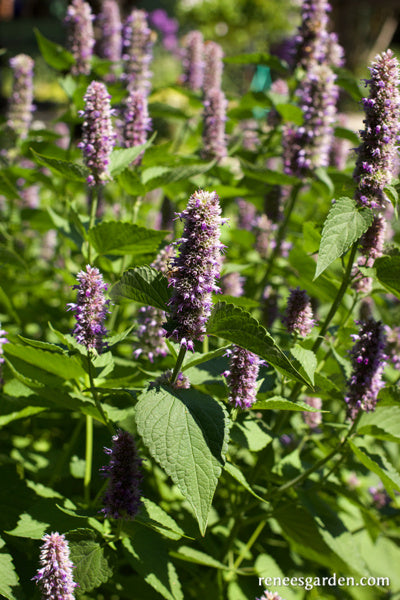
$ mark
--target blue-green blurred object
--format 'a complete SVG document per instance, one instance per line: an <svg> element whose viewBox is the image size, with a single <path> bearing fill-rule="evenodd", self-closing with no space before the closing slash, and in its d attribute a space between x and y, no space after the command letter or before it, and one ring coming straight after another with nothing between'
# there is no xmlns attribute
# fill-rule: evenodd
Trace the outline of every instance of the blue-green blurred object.
<svg viewBox="0 0 400 600"><path fill-rule="evenodd" d="M250 91L257 92L265 92L269 90L272 84L271 72L270 67L262 65L258 65L250 85ZM255 119L260 119L264 118L268 112L268 110L260 107L255 107L252 111Z"/></svg>

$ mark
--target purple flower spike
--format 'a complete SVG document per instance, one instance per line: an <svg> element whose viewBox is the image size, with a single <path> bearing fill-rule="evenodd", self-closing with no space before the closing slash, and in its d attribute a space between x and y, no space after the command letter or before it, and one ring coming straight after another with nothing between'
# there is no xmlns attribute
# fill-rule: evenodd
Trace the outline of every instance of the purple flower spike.
<svg viewBox="0 0 400 600"><path fill-rule="evenodd" d="M399 123L400 117L399 64L390 49L375 58L370 68L371 77L366 82L370 89L369 97L363 99L365 115L365 128L360 133L362 141L357 151L358 156L353 176L358 185L355 195L355 198L359 205L380 209L385 207L387 199L384 193L384 189L390 182L394 171L400 127Z"/></svg>
<svg viewBox="0 0 400 600"><path fill-rule="evenodd" d="M203 35L198 31L190 31L185 37L183 43L185 51L183 62L184 73L183 78L184 83L192 90L195 91L202 89L204 80L204 72L205 66L203 54L204 48L204 42Z"/></svg>
<svg viewBox="0 0 400 600"><path fill-rule="evenodd" d="M167 348L164 338L166 332L162 325L165 321L165 312L159 309L148 306L140 308L138 318L138 328L136 332L139 341L135 344L134 357L144 356L152 363L157 356L167 356ZM174 253L174 249L173 245L169 245L161 251L151 266L159 270L163 274L167 274L169 263L172 258Z"/></svg>
<svg viewBox="0 0 400 600"><path fill-rule="evenodd" d="M372 279L368 277L363 276L358 267L373 267L375 260L383 255L383 249L385 240L386 222L382 215L375 215L372 224L361 239L361 255L358 260L353 273L355 279L352 285L359 292L363 292L367 293L371 290L372 284Z"/></svg>
<svg viewBox="0 0 400 600"><path fill-rule="evenodd" d="M260 361L259 357L255 354L238 346L234 345L229 353L230 359L229 370L222 373L227 379L230 392L229 401L233 405L242 409L250 408L256 401L256 383L259 371Z"/></svg>
<svg viewBox="0 0 400 600"><path fill-rule="evenodd" d="M221 210L218 195L214 192L207 192L200 190L192 195L185 210L178 215L185 223L182 237L177 243L179 247L179 255L173 260L173 274L170 279L170 285L174 287L173 296L170 301L171 309L171 322L167 337L172 337L190 350L194 349L193 344L195 340L203 341L206 323L210 315L212 303L211 299L212 293L221 291L215 282L219 277L222 257L221 253L224 247L220 240L220 227L225 221L221 216Z"/></svg>
<svg viewBox="0 0 400 600"><path fill-rule="evenodd" d="M338 95L338 88L335 82L337 77L326 63L321 65L314 63L310 67L297 93L299 97L299 105L303 112L304 124L296 129L286 125L283 132L284 164L284 173L301 177L305 177L318 167L324 167L329 165L329 155L334 138L333 129L336 118L336 107Z"/></svg>
<svg viewBox="0 0 400 600"><path fill-rule="evenodd" d="M136 146L146 143L148 131L151 131L152 122L148 112L148 108L147 95L141 90L136 91L131 91L126 101L126 106L124 116L124 144L126 148ZM140 165L143 153L137 157L133 163L135 165Z"/></svg>
<svg viewBox="0 0 400 600"><path fill-rule="evenodd" d="M77 276L78 284L72 287L78 290L76 303L69 303L66 308L75 312L76 323L73 334L79 344L83 344L88 350L95 349L100 355L104 346L103 339L107 332L104 326L104 321L109 311L108 309L109 301L105 299L104 293L107 289L107 285L103 282L103 277L97 268L86 265L86 271L80 271Z"/></svg>
<svg viewBox="0 0 400 600"><path fill-rule="evenodd" d="M4 361L3 355L4 351L3 348L4 344L8 343L8 340L6 336L8 332L2 329L0 325L0 366Z"/></svg>
<svg viewBox="0 0 400 600"><path fill-rule="evenodd" d="M94 16L88 3L82 0L73 0L68 7L65 19L65 23L67 27L67 47L75 59L75 63L71 68L72 75L89 75L91 68L91 60L95 43L93 25Z"/></svg>
<svg viewBox="0 0 400 600"><path fill-rule="evenodd" d="M330 4L325 0L303 0L302 5L302 22L296 38L297 48L297 58L296 63L301 65L304 69L308 69L311 63L324 63L327 58L327 49L329 41L329 35L327 31L329 20L329 13L331 10Z"/></svg>
<svg viewBox="0 0 400 600"><path fill-rule="evenodd" d="M42 539L44 543L41 548L40 559L41 567L33 578L40 587L42 594L41 596L42 600L74 600L74 590L77 585L73 580L72 570L74 566L69 557L70 553L68 542L63 535L57 532L45 535Z"/></svg>
<svg viewBox="0 0 400 600"><path fill-rule="evenodd" d="M203 142L202 157L206 159L220 159L227 156L227 149L225 131L226 112L228 103L223 92L219 89L215 88L208 91L207 95L204 100L203 123Z"/></svg>
<svg viewBox="0 0 400 600"><path fill-rule="evenodd" d="M125 71L127 87L129 91L140 90L145 94L149 93L151 85L150 81L152 73L149 68L152 60L153 47L156 35L148 26L147 18L147 14L144 10L134 9L126 19L123 30L123 44L124 48L122 57L125 62Z"/></svg>
<svg viewBox="0 0 400 600"><path fill-rule="evenodd" d="M322 417L321 413L317 412L309 412L305 411L301 414L303 414L303 419L306 425L311 429L316 429L320 425L322 421ZM313 397L309 396L304 399L305 403L311 407L320 410L322 407L322 400L318 397Z"/></svg>
<svg viewBox="0 0 400 600"><path fill-rule="evenodd" d="M347 418L353 421L360 410L368 412L375 410L378 392L385 385L382 381L382 375L386 362L387 357L384 352L386 342L386 338L383 324L371 318L364 322L359 322L360 328L359 333L352 336L355 344L350 352L352 359L352 373L347 383L348 388L348 392L345 398L347 405Z"/></svg>
<svg viewBox="0 0 400 600"><path fill-rule="evenodd" d="M247 201L242 198L237 198L238 212L238 227L245 230L250 231L252 230L255 224L256 218L256 210L255 205Z"/></svg>
<svg viewBox="0 0 400 600"><path fill-rule="evenodd" d="M111 117L113 113L110 102L110 97L104 84L93 80L88 87L84 97L85 109L79 114L85 118L82 127L82 140L77 146L82 149L84 156L84 162L91 172L87 179L88 186L93 186L106 183L110 176L108 169L110 155L114 146L116 137L115 133L113 129Z"/></svg>
<svg viewBox="0 0 400 600"><path fill-rule="evenodd" d="M297 333L303 337L307 336L311 331L315 323L311 306L310 300L306 292L298 287L298 288L291 290L290 295L288 299L286 315L283 320L286 324L287 330L291 333Z"/></svg>
<svg viewBox="0 0 400 600"><path fill-rule="evenodd" d="M225 275L221 280L221 287L223 294L229 295L235 297L239 297L243 295L244 291L243 286L245 279L237 272L232 272Z"/></svg>
<svg viewBox="0 0 400 600"><path fill-rule="evenodd" d="M98 16L97 21L101 31L100 38L97 45L97 51L100 56L115 63L110 71L113 71L117 62L121 60L122 48L122 26L119 6L117 0L103 0L101 11ZM110 72L105 77L105 81L109 82L113 82L116 78L114 73Z"/></svg>
<svg viewBox="0 0 400 600"><path fill-rule="evenodd" d="M386 507L390 502L390 498L383 486L381 482L376 486L370 487L368 490L371 495L373 503L378 510Z"/></svg>
<svg viewBox="0 0 400 600"><path fill-rule="evenodd" d="M142 469L142 460L138 454L135 442L132 436L127 432L120 430L112 438L113 443L111 449L105 448L105 453L111 457L108 465L101 468L101 472L109 479L109 485L107 490L103 499L104 508L102 510L106 517L117 519L134 519L140 509L141 503L141 482L143 478Z"/></svg>
<svg viewBox="0 0 400 600"><path fill-rule="evenodd" d="M21 139L26 138L32 121L32 114L34 110L33 99L33 74L34 62L32 58L24 54L20 54L10 59L10 63L13 73L13 83L11 96L8 103L7 124Z"/></svg>
<svg viewBox="0 0 400 600"><path fill-rule="evenodd" d="M205 64L203 88L206 95L207 95L209 91L215 88L221 90L223 67L223 61L222 61L224 54L222 48L219 44L212 41L207 41L204 46L204 58Z"/></svg>
<svg viewBox="0 0 400 600"><path fill-rule="evenodd" d="M173 384L171 384L171 379L173 372L171 368L164 373L155 379L155 381L150 383L150 388L156 388L162 385L167 387L172 385L172 387L177 390L182 389L190 389L190 381L188 377L181 372L178 373L176 380Z"/></svg>

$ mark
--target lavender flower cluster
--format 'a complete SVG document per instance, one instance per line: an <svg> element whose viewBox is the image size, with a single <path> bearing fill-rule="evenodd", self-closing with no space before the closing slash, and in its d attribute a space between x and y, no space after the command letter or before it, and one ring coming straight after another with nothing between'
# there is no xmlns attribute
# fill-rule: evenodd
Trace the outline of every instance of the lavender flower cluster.
<svg viewBox="0 0 400 600"><path fill-rule="evenodd" d="M223 92L219 88L214 88L208 91L204 101L203 124L203 140L202 157L205 159L221 159L227 156L227 149L225 132L226 112L228 103Z"/></svg>
<svg viewBox="0 0 400 600"><path fill-rule="evenodd" d="M91 60L95 43L93 26L94 16L88 3L83 0L72 0L68 7L65 19L65 23L67 27L67 47L75 59L75 63L70 70L73 75L89 75L91 67Z"/></svg>
<svg viewBox="0 0 400 600"><path fill-rule="evenodd" d="M32 579L41 587L42 600L74 600L74 589L78 586L73 580L73 564L70 559L70 552L67 539L63 535L56 532L43 536L42 541L44 542L41 548L40 559L41 567Z"/></svg>
<svg viewBox="0 0 400 600"><path fill-rule="evenodd" d="M126 19L123 29L123 58L125 65L124 69L128 91L141 91L147 95L150 89L150 82L152 74L149 67L152 60L153 47L155 39L155 35L149 27L146 12L135 8Z"/></svg>
<svg viewBox="0 0 400 600"><path fill-rule="evenodd" d="M110 460L107 466L102 467L101 471L109 480L109 484L103 500L104 507L102 510L106 517L116 519L133 519L137 514L141 505L141 482L143 478L142 467L142 460L139 455L133 437L126 431L119 430L112 438L113 443L111 449L107 448L104 449L105 453L110 456Z"/></svg>
<svg viewBox="0 0 400 600"><path fill-rule="evenodd" d="M299 105L303 112L304 124L296 128L287 125L284 130L283 141L284 173L304 178L317 168L328 166L331 147L333 140L333 128L336 118L336 107L338 96L338 88L335 82L336 76L327 64L320 65L313 63L309 68L297 93L299 97Z"/></svg>
<svg viewBox="0 0 400 600"><path fill-rule="evenodd" d="M77 303L68 303L67 308L75 312L76 323L73 334L78 343L82 344L89 350L94 349L100 354L104 347L104 337L107 332L104 326L104 321L108 312L109 300L105 300L104 293L107 289L102 276L98 269L87 265L85 271L80 271L77 276L78 284L73 286L73 289L77 289Z"/></svg>
<svg viewBox="0 0 400 600"><path fill-rule="evenodd" d="M134 356L137 358L142 355L146 357L152 363L157 356L166 356L167 352L167 347L164 338L166 332L162 325L165 320L165 312L159 309L148 306L140 308L138 316L138 327L136 331L138 341L135 345ZM166 274L168 270L168 266L174 254L174 249L173 245L169 245L160 252L156 259L151 265L154 268L158 269L161 273Z"/></svg>
<svg viewBox="0 0 400 600"><path fill-rule="evenodd" d="M205 64L203 51L204 43L203 35L198 31L194 30L187 34L183 42L185 51L183 61L183 66L184 70L183 81L191 90L196 91L202 89L204 80L204 72Z"/></svg>
<svg viewBox="0 0 400 600"><path fill-rule="evenodd" d="M261 362L260 358L255 354L236 345L226 353L230 358L229 369L222 374L227 378L230 393L228 399L231 404L242 409L250 408L256 401L257 388L256 384Z"/></svg>
<svg viewBox="0 0 400 600"><path fill-rule="evenodd" d="M352 337L355 344L350 352L352 360L352 373L347 383L348 391L345 400L347 404L347 416L350 420L354 421L360 410L368 412L375 410L378 392L383 386L382 375L386 362L387 357L384 352L386 344L385 330L383 324L374 320L372 317L364 322L359 322L360 329L358 334L354 334Z"/></svg>
<svg viewBox="0 0 400 600"><path fill-rule="evenodd" d="M130 92L126 101L124 113L124 131L123 135L125 147L133 147L146 143L148 131L151 131L152 121L149 115L148 108L147 95L141 90ZM135 165L140 165L143 153L137 157L133 163Z"/></svg>
<svg viewBox="0 0 400 600"><path fill-rule="evenodd" d="M215 281L219 278L221 262L221 252L224 247L220 240L220 227L225 221L221 217L221 211L218 195L214 192L208 192L200 190L192 195L185 210L178 215L185 223L182 238L178 240L179 254L173 261L173 274L170 279L170 284L173 288L173 295L170 302L171 308L171 322L167 336L173 338L189 349L194 351L194 340L202 341L205 333L205 325L211 312L211 293L220 291Z"/></svg>
<svg viewBox="0 0 400 600"><path fill-rule="evenodd" d="M298 287L295 289L291 289L287 304L286 314L283 320L286 324L287 330L291 333L296 333L305 338L311 331L315 323L310 300L306 292Z"/></svg>
<svg viewBox="0 0 400 600"><path fill-rule="evenodd" d="M385 206L386 200L384 189L390 182L393 173L400 130L399 122L400 118L400 96L399 87L400 81L399 64L390 49L375 58L370 68L371 77L366 82L370 89L369 97L363 99L365 113L364 130L359 132L363 141L357 150L357 160L354 172L354 177L357 183L355 198L359 205L374 208L381 209Z"/></svg>
<svg viewBox="0 0 400 600"><path fill-rule="evenodd" d="M32 58L24 54L20 54L10 59L10 63L13 73L13 83L11 96L9 100L7 118L7 125L17 135L22 139L26 138L32 121L32 114L34 110L33 99L33 74L34 62Z"/></svg>
<svg viewBox="0 0 400 600"><path fill-rule="evenodd" d="M122 26L119 6L117 0L103 0L101 11L97 18L97 23L101 31L101 36L97 44L96 50L99 56L111 61L114 63L111 68L111 72L105 75L105 81L110 82L115 81L116 77L114 72L116 64L120 61L122 52Z"/></svg>
<svg viewBox="0 0 400 600"><path fill-rule="evenodd" d="M108 168L109 166L110 155L114 146L116 137L113 127L111 118L114 113L111 107L110 100L111 96L108 94L106 86L102 82L92 81L89 85L84 96L85 108L79 114L84 117L82 128L82 140L77 146L83 150L85 164L90 169L91 173L87 179L88 186L103 185L110 176Z"/></svg>
<svg viewBox="0 0 400 600"><path fill-rule="evenodd" d="M327 29L329 22L329 14L331 7L327 0L303 0L301 7L302 17L302 21L295 40L297 47L297 58L296 63L301 65L307 71L311 63L324 63L326 60L329 41L329 34Z"/></svg>

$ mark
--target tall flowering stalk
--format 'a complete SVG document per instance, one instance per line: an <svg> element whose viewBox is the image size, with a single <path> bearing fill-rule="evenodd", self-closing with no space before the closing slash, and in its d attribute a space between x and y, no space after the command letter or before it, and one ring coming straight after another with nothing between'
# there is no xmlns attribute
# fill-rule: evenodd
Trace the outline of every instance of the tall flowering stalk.
<svg viewBox="0 0 400 600"><path fill-rule="evenodd" d="M311 429L316 429L320 425L322 421L322 417L321 413L317 412L311 412L305 411L301 414L303 415L303 419L306 425ZM313 408L320 410L322 407L322 402L321 398L317 397L308 396L304 400L306 404Z"/></svg>
<svg viewBox="0 0 400 600"><path fill-rule="evenodd" d="M130 92L126 101L124 116L124 130L123 134L125 147L134 147L145 143L147 139L148 133L151 129L152 125L152 121L149 116L148 109L147 95L141 90ZM133 164L140 165L143 153L134 160Z"/></svg>
<svg viewBox="0 0 400 600"><path fill-rule="evenodd" d="M231 404L242 409L250 408L255 403L257 390L256 383L259 371L260 361L259 357L255 354L247 350L235 345L227 352L230 357L229 369L222 374L227 378L230 393L228 399Z"/></svg>
<svg viewBox="0 0 400 600"><path fill-rule="evenodd" d="M353 272L355 279L353 283L353 286L357 291L367 293L371 290L372 284L372 279L368 277L363 276L358 267L373 267L375 260L383 255L383 249L385 240L386 222L382 215L375 215L371 225L361 239L361 255Z"/></svg>
<svg viewBox="0 0 400 600"><path fill-rule="evenodd" d="M296 37L297 52L296 63L300 65L307 71L311 63L321 63L326 62L328 46L330 39L327 29L329 21L329 14L331 7L327 0L303 0L301 9L302 15L302 21Z"/></svg>
<svg viewBox="0 0 400 600"><path fill-rule="evenodd" d="M382 381L382 375L386 362L387 357L384 352L386 341L386 337L384 327L381 322L376 322L372 317L364 322L359 322L359 333L352 336L355 343L351 351L352 373L347 383L348 390L345 399L347 406L347 416L350 420L354 421L360 410L368 412L375 410L378 392L385 385Z"/></svg>
<svg viewBox="0 0 400 600"><path fill-rule="evenodd" d="M92 81L89 85L84 97L85 107L83 111L80 111L80 116L84 117L82 128L82 140L77 146L82 149L86 166L90 169L91 173L87 179L87 183L91 186L102 184L104 185L110 176L108 168L110 155L114 146L116 137L113 127L111 118L114 113L111 107L110 100L111 96L108 94L106 86L102 82Z"/></svg>
<svg viewBox="0 0 400 600"><path fill-rule="evenodd" d="M116 81L114 72L116 64L120 61L122 53L122 26L119 6L117 0L103 0L101 11L97 18L97 22L100 28L100 37L97 44L97 51L100 56L108 60L112 61L113 65L110 73L105 76L105 81L110 82Z"/></svg>
<svg viewBox="0 0 400 600"><path fill-rule="evenodd" d="M182 238L178 240L179 254L173 261L173 273L170 278L170 284L173 288L173 295L170 301L171 309L171 321L168 325L168 332L167 337L171 337L180 342L181 346L194 351L194 340L202 341L205 333L205 326L211 312L212 300L212 293L220 291L216 281L219 277L221 262L221 252L224 247L220 240L220 227L225 221L221 216L221 210L218 195L214 192L208 192L199 190L190 197L187 207L179 216L185 223Z"/></svg>
<svg viewBox="0 0 400 600"><path fill-rule="evenodd" d="M72 0L68 7L65 19L65 23L67 27L67 47L75 59L75 63L71 68L72 75L89 75L91 68L91 60L95 43L93 25L94 16L88 3L83 0Z"/></svg>
<svg viewBox="0 0 400 600"><path fill-rule="evenodd" d="M203 86L204 92L207 96L208 91L214 89L221 89L223 69L223 58L224 54L222 48L218 43L211 41L207 41L204 45L204 77Z"/></svg>
<svg viewBox="0 0 400 600"><path fill-rule="evenodd" d="M138 512L142 503L140 498L141 496L141 482L143 478L142 467L142 460L139 455L133 437L127 432L120 430L112 437L112 448L104 448L105 453L111 457L108 465L101 468L101 472L109 479L109 484L103 499L104 506L102 510L106 517L116 519L134 519Z"/></svg>
<svg viewBox="0 0 400 600"><path fill-rule="evenodd" d="M310 333L315 323L311 306L310 300L306 292L300 289L301 288L291 289L287 304L286 314L283 320L286 324L287 330L291 333L296 333L304 337Z"/></svg>
<svg viewBox="0 0 400 600"><path fill-rule="evenodd" d="M383 209L387 200L383 190L390 182L394 171L400 127L399 123L400 117L399 64L390 49L375 58L370 68L371 77L366 82L370 89L369 97L363 99L365 113L364 130L359 132L363 141L357 150L357 160L354 172L354 177L357 183L355 198L358 204L372 208Z"/></svg>
<svg viewBox="0 0 400 600"><path fill-rule="evenodd" d="M333 131L336 115L336 107L338 96L338 88L335 82L336 76L327 64L321 65L314 63L309 68L300 87L297 92L300 107L303 112L304 121L303 125L297 128L286 126L283 133L284 163L284 173L305 177L317 168L329 166L329 155L334 138Z"/></svg>
<svg viewBox="0 0 400 600"><path fill-rule="evenodd" d="M32 121L32 114L34 109L33 102L33 76L34 60L29 56L24 54L20 54L10 59L10 66L13 72L13 80L11 96L8 103L7 122L8 127L18 136L22 139L26 138Z"/></svg>
<svg viewBox="0 0 400 600"><path fill-rule="evenodd" d="M227 147L225 131L226 113L228 103L223 92L219 88L214 88L208 91L203 103L204 104L203 119L203 141L202 156L206 159L221 159L227 155Z"/></svg>
<svg viewBox="0 0 400 600"><path fill-rule="evenodd" d="M89 350L95 349L100 355L104 347L104 337L107 332L104 325L104 321L108 312L109 300L105 300L104 293L107 289L107 285L103 282L103 277L97 268L86 265L86 271L80 271L77 276L78 284L73 286L73 289L77 289L77 303L68 303L67 308L75 312L76 323L73 334L77 341Z"/></svg>
<svg viewBox="0 0 400 600"><path fill-rule="evenodd" d="M152 363L157 356L167 356L167 347L164 338L166 332L163 326L165 319L165 312L159 309L149 306L140 308L138 316L138 327L136 332L138 340L135 346L134 353L135 359L143 355ZM161 251L151 266L157 269L163 274L167 273L169 263L174 253L173 245L169 245Z"/></svg>
<svg viewBox="0 0 400 600"><path fill-rule="evenodd" d="M183 67L184 70L183 79L188 88L194 91L198 91L203 88L205 66L204 57L204 38L200 31L195 30L188 33L185 37L183 41L184 50Z"/></svg>
<svg viewBox="0 0 400 600"><path fill-rule="evenodd" d="M143 93L148 94L151 87L151 76L150 65L152 60L155 35L153 31L148 27L147 14L144 10L134 9L126 20L123 29L123 55L122 57L125 62L125 71L126 82L128 90L142 91Z"/></svg>
<svg viewBox="0 0 400 600"><path fill-rule="evenodd" d="M77 585L73 580L73 570L74 566L70 559L70 552L67 539L63 535L56 532L43 536L42 541L44 542L41 548L40 559L41 567L33 578L41 589L41 596L42 600L73 600L75 597L74 590Z"/></svg>

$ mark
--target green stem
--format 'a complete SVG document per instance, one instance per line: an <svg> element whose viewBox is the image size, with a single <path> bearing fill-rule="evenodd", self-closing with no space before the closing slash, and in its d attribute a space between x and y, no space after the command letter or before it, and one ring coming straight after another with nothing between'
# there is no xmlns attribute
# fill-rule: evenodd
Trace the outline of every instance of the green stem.
<svg viewBox="0 0 400 600"><path fill-rule="evenodd" d="M243 548L235 562L234 561L233 570L238 568L257 539L266 525L266 520L260 522L248 541L244 549Z"/></svg>
<svg viewBox="0 0 400 600"><path fill-rule="evenodd" d="M92 373L92 365L90 353L89 349L87 353L88 365L88 372L91 390L93 399L98 410L104 422L108 428L111 434L114 435L115 431L104 412L103 408L100 401L98 397L97 390L96 390Z"/></svg>
<svg viewBox="0 0 400 600"><path fill-rule="evenodd" d="M344 278L329 312L325 319L318 336L312 347L312 351L315 352L318 350L323 341L323 337L328 329L330 324L338 309L340 305L349 284L351 278L351 274L354 261L357 250L358 243L356 241L352 246L348 262Z"/></svg>
<svg viewBox="0 0 400 600"><path fill-rule="evenodd" d="M350 282L353 265L357 249L357 241L352 246L345 274L342 283L320 330L318 337L315 341L311 349L315 353L316 353L324 340L324 336L328 329L331 322L339 307ZM295 402L302 388L302 383L296 383L290 395L289 399ZM355 307L354 302L351 311ZM352 313L348 313L346 320L349 315Z"/></svg>
<svg viewBox="0 0 400 600"><path fill-rule="evenodd" d="M86 504L89 505L90 503L90 487L92 470L93 450L93 419L90 415L86 415L86 442L85 463L84 486L84 499Z"/></svg>
<svg viewBox="0 0 400 600"><path fill-rule="evenodd" d="M93 189L89 189L89 195L90 217L89 224L89 230L94 226L95 222L98 202L98 198L99 190L97 186ZM87 251L88 260L89 265L91 261L91 244L88 239L88 253Z"/></svg>
<svg viewBox="0 0 400 600"><path fill-rule="evenodd" d="M174 369L174 370L171 377L170 382L172 385L175 383L178 376L180 372L186 353L187 350L185 346L181 346L180 349Z"/></svg>
<svg viewBox="0 0 400 600"><path fill-rule="evenodd" d="M298 192L302 186L300 184L293 187L289 200L286 211L285 217L280 226L277 234L276 243L274 250L269 260L266 272L261 282L262 292L269 281L270 275L274 267L276 258L278 257L281 251L281 245L283 240L286 233L286 230L298 196Z"/></svg>
<svg viewBox="0 0 400 600"><path fill-rule="evenodd" d="M62 470L70 455L74 446L78 439L80 435L84 420L80 418L76 425L71 437L68 442L64 447L61 455L57 462L51 477L48 484L49 487L52 487L59 478Z"/></svg>
<svg viewBox="0 0 400 600"><path fill-rule="evenodd" d="M355 431L362 413L360 411L359 413L349 429L346 435L336 447L325 457L316 462L314 465L298 476L286 483L279 487L276 491L276 493L280 494L290 488L294 487L305 480L314 472L328 462L345 447L349 438Z"/></svg>

